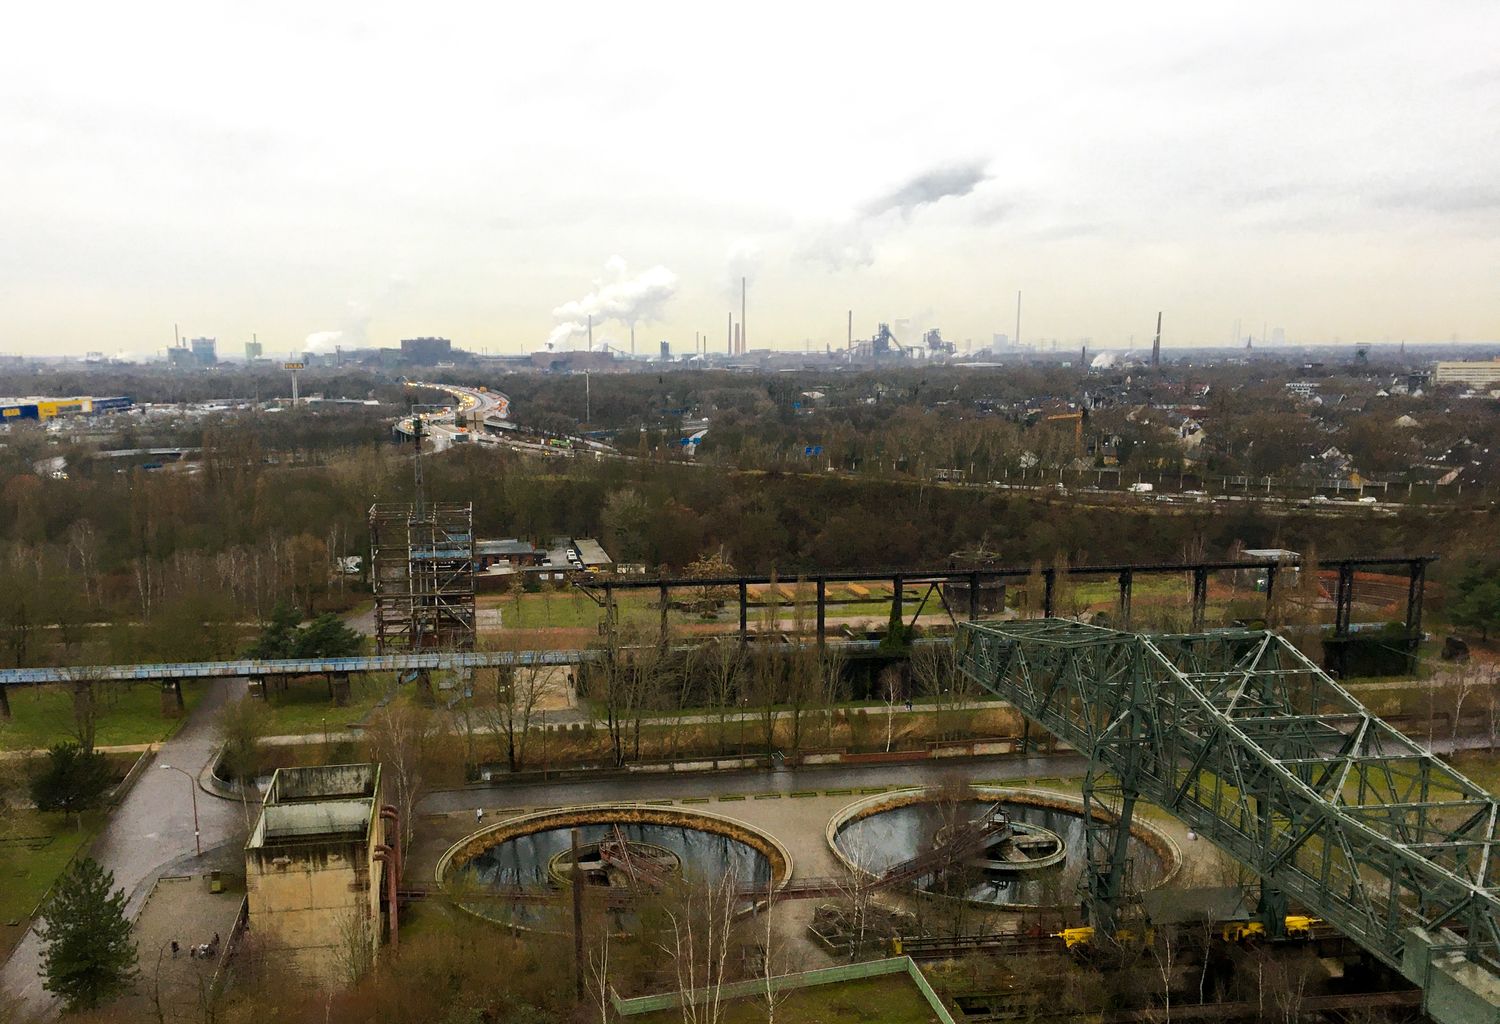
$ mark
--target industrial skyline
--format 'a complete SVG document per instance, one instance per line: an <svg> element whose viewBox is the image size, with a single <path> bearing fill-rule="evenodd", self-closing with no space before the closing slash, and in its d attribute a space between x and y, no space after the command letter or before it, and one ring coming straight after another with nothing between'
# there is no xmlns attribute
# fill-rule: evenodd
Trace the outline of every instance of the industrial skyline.
<svg viewBox="0 0 1500 1024"><path fill-rule="evenodd" d="M595 343L690 351L697 334L721 352L747 280L751 348L841 347L854 309L856 337L905 319L915 339L935 324L963 350L1009 328L1016 291L1026 294L1025 336L1099 349L1149 341L1156 311L1168 310L1162 348L1238 343L1267 323L1304 342L1500 339L1492 272L1500 253L1500 139L1489 130L1500 95L1490 41L1500 36L1500 8L1472 2L1414 11L1397 3L1263 6L1238 12L1181 5L1092 11L952 9L918 20L902 9L817 10L769 5L742 19L688 5L641 12L591 4L565 12L467 7L440 21L378 6L219 11L169 1L143 11L98 9L82 28L65 12L37 5L18 14L17 37L69 41L66 63L48 46L25 47L0 69L0 124L14 157L0 168L6 297L0 351L23 354L162 351L174 320L236 349L256 334L269 352L369 345L435 332L496 353L580 344L577 326L591 317ZM531 40L496 56L495 39Z"/></svg>

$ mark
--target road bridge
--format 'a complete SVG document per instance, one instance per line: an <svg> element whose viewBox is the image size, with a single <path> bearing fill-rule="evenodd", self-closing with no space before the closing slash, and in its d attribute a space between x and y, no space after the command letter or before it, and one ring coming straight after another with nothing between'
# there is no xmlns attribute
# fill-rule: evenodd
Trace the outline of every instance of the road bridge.
<svg viewBox="0 0 1500 1024"><path fill-rule="evenodd" d="M1262 912L1274 922L1294 899L1424 989L1424 1010L1441 1024L1500 1022L1500 801L1377 717L1282 637L1265 631L1232 630L1180 635L1138 635L1061 620L964 624L957 637L959 670L1091 759L1084 797L1090 804L1086 906L1094 923L1109 933L1131 902L1125 835L1137 799L1154 801L1257 874L1262 881Z"/></svg>

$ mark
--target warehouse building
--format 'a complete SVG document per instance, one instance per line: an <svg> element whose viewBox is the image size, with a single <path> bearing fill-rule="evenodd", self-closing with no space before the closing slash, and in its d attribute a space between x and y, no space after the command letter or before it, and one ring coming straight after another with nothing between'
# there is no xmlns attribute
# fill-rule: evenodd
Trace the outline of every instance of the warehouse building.
<svg viewBox="0 0 1500 1024"><path fill-rule="evenodd" d="M46 421L59 417L96 414L131 409L134 403L128 398L119 396L109 397L76 396L72 397L31 397L7 399L0 399L0 423L18 420Z"/></svg>

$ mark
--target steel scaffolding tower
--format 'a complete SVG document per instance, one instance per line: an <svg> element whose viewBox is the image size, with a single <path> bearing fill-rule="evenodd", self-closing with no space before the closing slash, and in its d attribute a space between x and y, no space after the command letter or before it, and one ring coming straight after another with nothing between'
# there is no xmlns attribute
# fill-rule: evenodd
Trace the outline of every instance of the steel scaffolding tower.
<svg viewBox="0 0 1500 1024"><path fill-rule="evenodd" d="M471 504L438 504L428 505L374 505L370 510L372 588L374 593L377 653L398 654L432 650L473 650L475 645L475 593Z"/></svg>
<svg viewBox="0 0 1500 1024"><path fill-rule="evenodd" d="M1229 630L1183 635L1135 634L1053 619L1005 623L963 623L957 640L960 671L1090 758L1086 796L1104 817L1089 829L1088 906L1092 922L1110 930L1129 904L1125 834L1136 799L1155 802L1256 873L1262 882L1263 913L1276 916L1294 898L1424 989L1424 1011L1443 1024L1500 1021L1500 870L1500 801L1373 714L1286 640L1266 631Z"/></svg>

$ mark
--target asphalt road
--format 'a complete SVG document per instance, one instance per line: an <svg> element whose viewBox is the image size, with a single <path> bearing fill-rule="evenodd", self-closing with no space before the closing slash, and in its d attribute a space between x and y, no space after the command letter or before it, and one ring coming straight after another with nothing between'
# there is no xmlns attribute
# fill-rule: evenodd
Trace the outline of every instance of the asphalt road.
<svg viewBox="0 0 1500 1024"><path fill-rule="evenodd" d="M658 773L615 774L597 781L581 781L577 778L442 791L428 795L418 807L422 813L440 813L503 806L530 806L694 797L898 785L931 785L956 776L973 781L1008 780L1081 775L1087 769L1086 759L1076 755L1051 755L1021 758L1005 756L920 763L801 767L776 770L728 771L674 774Z"/></svg>
<svg viewBox="0 0 1500 1024"><path fill-rule="evenodd" d="M177 733L167 741L97 837L91 855L114 876L115 886L130 894L126 912L134 919L156 879L168 865L183 873L190 871L195 862L193 798L195 792L205 851L238 834L244 828L240 805L198 791L196 779L218 748L215 721L219 710L230 698L244 695L244 680L220 680L209 683L207 692ZM39 973L41 944L33 928L0 969L0 992L21 1002L28 1013L50 1013L54 1007L52 997L43 990ZM178 772L160 769L166 763L191 772L191 781ZM172 865L186 856L188 866Z"/></svg>

